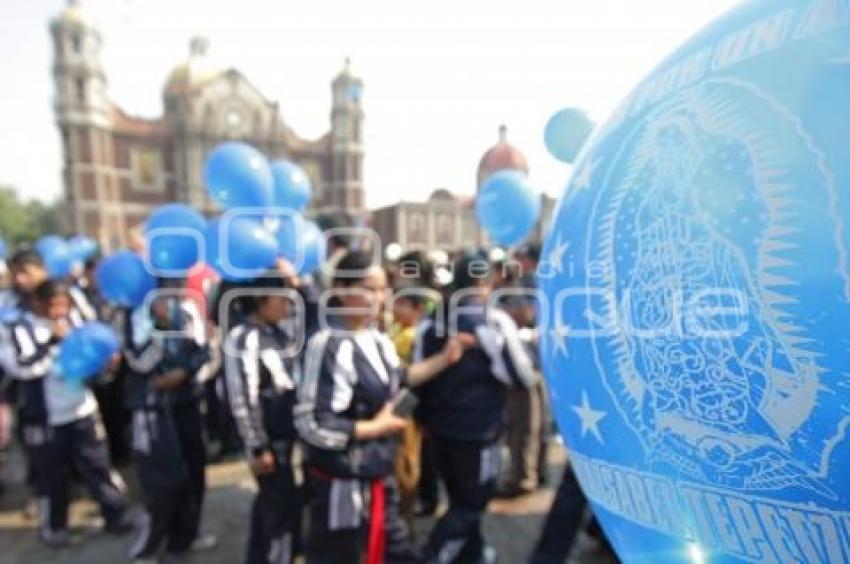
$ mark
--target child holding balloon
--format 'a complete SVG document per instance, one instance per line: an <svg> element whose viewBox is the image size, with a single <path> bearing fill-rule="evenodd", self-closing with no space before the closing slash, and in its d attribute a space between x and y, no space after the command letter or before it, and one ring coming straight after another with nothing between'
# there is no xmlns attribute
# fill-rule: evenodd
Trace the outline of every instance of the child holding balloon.
<svg viewBox="0 0 850 564"><path fill-rule="evenodd" d="M246 317L229 332L224 345L224 367L230 407L249 462L258 484L258 492L254 500L246 561L250 564L288 564L294 560L301 506L300 491L296 485L292 462L293 447L297 439L293 418L296 396L295 387L300 378L299 362L295 350L287 351L294 341L291 328L284 324L291 307L290 300L284 293L286 285L279 276L259 279L247 287L253 293L241 299Z"/></svg>
<svg viewBox="0 0 850 564"><path fill-rule="evenodd" d="M56 547L66 546L74 540L68 530L68 470L72 464L83 478L92 495L98 502L106 520L106 530L112 532L126 532L131 526L124 484L112 468L97 405L91 392L80 382L69 381L54 364L54 356L63 340L79 322L75 317L68 286L62 282L48 280L40 283L33 291L28 302L32 309L23 313L10 327L10 342L5 358L7 372L17 380L18 419L28 457L33 467L34 485L40 512L40 537L46 544Z"/></svg>
<svg viewBox="0 0 850 564"><path fill-rule="evenodd" d="M133 309L126 317L124 325L125 356L130 370L127 389L128 406L132 412L132 449L139 481L144 494L148 518L131 550L131 556L141 560L155 557L163 545L169 553L177 555L192 550L209 550L218 543L214 535L198 535L204 493L206 456L196 382L197 375L209 358L204 324L192 301L181 297L180 287L172 287L151 301L149 308L144 304Z"/></svg>

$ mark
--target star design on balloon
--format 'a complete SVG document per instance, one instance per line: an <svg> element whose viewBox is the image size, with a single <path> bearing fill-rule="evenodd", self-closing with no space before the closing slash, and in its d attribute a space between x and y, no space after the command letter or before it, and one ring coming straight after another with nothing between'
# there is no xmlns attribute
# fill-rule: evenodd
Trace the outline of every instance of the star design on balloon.
<svg viewBox="0 0 850 564"><path fill-rule="evenodd" d="M550 252L548 259L558 273L563 272L563 259L565 254L569 247L569 242L563 242L560 234L558 234L554 248Z"/></svg>
<svg viewBox="0 0 850 564"><path fill-rule="evenodd" d="M573 181L573 191L578 192L582 191L589 187L594 173L599 163L598 159L590 161L585 161L575 173Z"/></svg>
<svg viewBox="0 0 850 564"><path fill-rule="evenodd" d="M553 327L548 331L553 341L556 353L562 354L566 357L569 356L567 345L567 340L572 328L568 325L564 324L559 318L555 323Z"/></svg>
<svg viewBox="0 0 850 564"><path fill-rule="evenodd" d="M601 444L605 444L599 429L599 424L602 419L607 416L606 412L594 409L590 406L586 390L582 392L582 401L581 405L574 405L572 408L577 415L581 423L581 437L584 438L588 432L592 433Z"/></svg>

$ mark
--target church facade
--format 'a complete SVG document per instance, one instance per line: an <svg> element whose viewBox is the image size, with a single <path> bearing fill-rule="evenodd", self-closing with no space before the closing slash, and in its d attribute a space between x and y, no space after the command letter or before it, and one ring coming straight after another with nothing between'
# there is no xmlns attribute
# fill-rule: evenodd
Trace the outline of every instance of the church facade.
<svg viewBox="0 0 850 564"><path fill-rule="evenodd" d="M99 30L74 1L50 25L54 51L55 113L62 149L62 178L70 231L91 236L107 251L126 246L133 231L137 230L156 206L175 201L189 204L209 215L218 211L203 186L202 172L206 154L222 141L241 140L254 145L271 159L285 158L301 164L314 186L311 214L331 213L357 217L366 210L363 177L363 109L361 103L363 81L351 73L349 62L331 83L330 130L317 140L302 139L288 126L277 103L268 99L236 69L216 69L209 63L207 41L201 37L191 40L189 58L169 73L162 91L164 114L152 120L130 116L107 97L107 77L100 60L102 42Z"/></svg>

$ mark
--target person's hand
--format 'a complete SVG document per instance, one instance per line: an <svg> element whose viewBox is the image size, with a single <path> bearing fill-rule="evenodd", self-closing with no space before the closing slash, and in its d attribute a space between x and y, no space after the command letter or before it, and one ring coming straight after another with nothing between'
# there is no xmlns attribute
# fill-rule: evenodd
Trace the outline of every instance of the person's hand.
<svg viewBox="0 0 850 564"><path fill-rule="evenodd" d="M107 372L115 372L119 368L121 361L121 357L120 353L116 353L111 357L107 367Z"/></svg>
<svg viewBox="0 0 850 564"><path fill-rule="evenodd" d="M251 461L251 468L254 474L259 476L270 474L275 470L276 464L273 453L269 450L266 450L262 452Z"/></svg>
<svg viewBox="0 0 850 564"><path fill-rule="evenodd" d="M451 365L459 361L462 357L466 350L472 347L476 344L476 339L474 335L470 333L460 333L447 340L442 350L445 360L447 365Z"/></svg>
<svg viewBox="0 0 850 564"><path fill-rule="evenodd" d="M379 438L395 434L401 432L407 427L408 423L406 419L399 417L393 413L393 406L391 402L387 402L382 408L372 419L364 420L360 420L355 423L354 438L358 440L367 440Z"/></svg>
<svg viewBox="0 0 850 564"><path fill-rule="evenodd" d="M51 331L53 336L57 339L62 339L71 331L71 327L67 319L62 318L54 321L51 325Z"/></svg>
<svg viewBox="0 0 850 564"><path fill-rule="evenodd" d="M185 369L179 368L175 368L165 373L154 379L153 384L156 389L161 390L170 390L178 387L185 381L188 376L188 374Z"/></svg>

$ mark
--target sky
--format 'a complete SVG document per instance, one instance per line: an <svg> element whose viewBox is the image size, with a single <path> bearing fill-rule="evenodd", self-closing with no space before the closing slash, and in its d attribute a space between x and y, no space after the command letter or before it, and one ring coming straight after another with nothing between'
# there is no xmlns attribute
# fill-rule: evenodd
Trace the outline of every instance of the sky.
<svg viewBox="0 0 850 564"><path fill-rule="evenodd" d="M301 137L316 139L329 129L330 82L350 56L353 71L364 79L366 157L364 168L368 207L372 208L403 200L420 201L440 186L465 195L474 193L476 168L483 152L497 141L499 124L507 124L509 141L526 153L533 186L559 196L570 174L570 167L553 159L544 148L543 131L548 118L563 107L583 108L596 122L603 122L625 96L663 57L714 18L736 4L736 0L511 0L431 0L425 2L326 0L238 0L80 0L100 28L104 41L102 57L108 80L107 95L128 113L151 118L162 113L161 89L171 68L187 59L190 37L201 34L210 40L210 56L224 67L238 67L268 98L279 102L283 118ZM0 0L0 51L4 82L0 90L0 185L14 185L23 197L50 200L60 195L60 153L52 106L51 46L47 23L66 6L65 0Z"/></svg>

